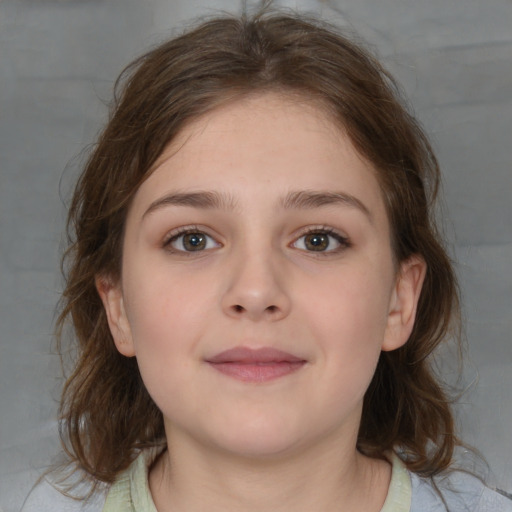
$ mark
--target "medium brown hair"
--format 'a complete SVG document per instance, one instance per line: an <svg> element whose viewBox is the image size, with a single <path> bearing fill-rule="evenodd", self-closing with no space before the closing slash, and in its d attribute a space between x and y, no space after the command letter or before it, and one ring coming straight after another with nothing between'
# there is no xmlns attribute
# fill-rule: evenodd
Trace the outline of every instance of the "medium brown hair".
<svg viewBox="0 0 512 512"><path fill-rule="evenodd" d="M454 319L458 318L457 286L451 263L440 242L431 211L440 180L438 164L424 132L405 108L395 81L367 51L322 22L302 16L267 11L251 16L214 18L148 52L126 68L117 82L110 119L98 141L76 186L69 214L70 246L64 257L67 281L57 329L61 341L64 324L71 320L78 348L76 364L64 387L61 404L60 430L65 449L74 462L98 481L112 482L117 474L128 466L141 448L165 443L162 415L147 392L139 374L136 359L123 357L115 348L94 279L100 274L115 281L120 278L123 229L130 202L142 182L148 177L157 158L186 124L228 101L247 95L271 91L303 97L319 105L345 130L360 153L373 164L383 194L392 231L392 245L397 263L419 253L427 263L426 277L420 297L415 327L406 345L394 351L382 353L373 379L365 396L357 449L370 456L382 457L387 450L398 449L409 468L423 475L432 475L450 466L457 440L449 401L433 372L430 355L447 336Z"/></svg>

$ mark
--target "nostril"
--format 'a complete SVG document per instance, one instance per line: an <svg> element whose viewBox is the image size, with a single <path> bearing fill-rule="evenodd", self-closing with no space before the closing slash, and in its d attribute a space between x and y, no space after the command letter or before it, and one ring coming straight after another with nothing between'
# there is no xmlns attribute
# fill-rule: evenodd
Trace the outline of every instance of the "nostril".
<svg viewBox="0 0 512 512"><path fill-rule="evenodd" d="M238 315L239 314L248 313L253 310L252 309L251 307L247 308L239 304L235 304L231 306L230 305L230 310L234 313ZM265 306L264 310L259 310L263 313L269 314L272 316L280 311L280 307L275 305L271 305L266 307Z"/></svg>

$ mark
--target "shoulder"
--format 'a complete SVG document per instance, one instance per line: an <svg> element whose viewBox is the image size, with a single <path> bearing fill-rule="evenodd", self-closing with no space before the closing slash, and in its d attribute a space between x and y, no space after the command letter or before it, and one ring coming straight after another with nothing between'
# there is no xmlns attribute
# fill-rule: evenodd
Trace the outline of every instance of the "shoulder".
<svg viewBox="0 0 512 512"><path fill-rule="evenodd" d="M415 474L411 474L412 495L411 512L456 512L512 512L512 499L488 487L476 477L461 471L455 471L443 477L438 477L433 480L421 478Z"/></svg>
<svg viewBox="0 0 512 512"><path fill-rule="evenodd" d="M43 478L34 486L25 501L20 512L101 512L105 499L105 493L101 491L83 499L77 499L67 496L60 491L56 485L47 478ZM75 492L79 495L86 496L88 493L86 488L82 486Z"/></svg>
<svg viewBox="0 0 512 512"><path fill-rule="evenodd" d="M60 490L51 476L44 477L34 486L25 501L20 512L85 512L128 511L132 510L152 512L156 512L149 489L148 480L148 469L158 454L162 451L162 447L144 449L127 469L120 473L112 485L101 484L97 491L91 494L91 484L82 479L79 472L72 473L68 482L75 484L72 491L72 495L82 497L82 499L76 499L65 494Z"/></svg>

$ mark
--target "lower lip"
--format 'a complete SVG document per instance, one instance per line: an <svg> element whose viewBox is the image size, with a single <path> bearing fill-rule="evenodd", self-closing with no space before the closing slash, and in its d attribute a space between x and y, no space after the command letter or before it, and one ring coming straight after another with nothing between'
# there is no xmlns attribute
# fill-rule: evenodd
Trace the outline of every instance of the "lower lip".
<svg viewBox="0 0 512 512"><path fill-rule="evenodd" d="M280 378L295 372L304 366L304 361L296 362L281 362L259 363L239 363L235 362L217 363L209 363L213 368L226 375L245 382L254 382L258 383L265 382Z"/></svg>

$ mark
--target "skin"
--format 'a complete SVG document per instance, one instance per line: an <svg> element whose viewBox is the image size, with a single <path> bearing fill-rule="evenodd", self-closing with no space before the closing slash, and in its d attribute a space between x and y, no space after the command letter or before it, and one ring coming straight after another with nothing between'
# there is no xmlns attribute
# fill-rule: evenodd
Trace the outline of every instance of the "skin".
<svg viewBox="0 0 512 512"><path fill-rule="evenodd" d="M390 464L364 457L355 449L363 399L382 350L398 349L410 336L425 270L423 259L415 257L396 266L390 243L390 228L375 170L358 154L347 135L313 105L273 93L237 100L189 124L161 155L154 171L136 193L127 218L120 283L99 276L97 282L116 346L123 355L136 357L147 389L163 414L169 450L162 454L150 472L150 488L158 511L347 510L379 511L384 502L390 478ZM274 347L306 361L296 372L264 382L245 382L220 373L207 361L218 353L237 346L253 348ZM203 250L190 251L182 230L200 234L207 243ZM184 194L205 192L223 197L222 204L189 199L183 200ZM293 200L313 192L323 195L323 204ZM319 251L310 250L316 235L330 244Z"/></svg>

